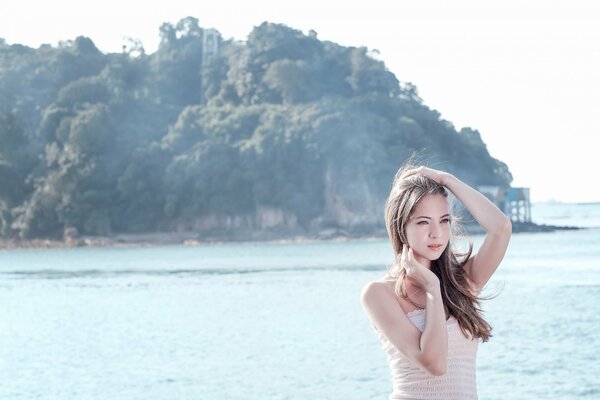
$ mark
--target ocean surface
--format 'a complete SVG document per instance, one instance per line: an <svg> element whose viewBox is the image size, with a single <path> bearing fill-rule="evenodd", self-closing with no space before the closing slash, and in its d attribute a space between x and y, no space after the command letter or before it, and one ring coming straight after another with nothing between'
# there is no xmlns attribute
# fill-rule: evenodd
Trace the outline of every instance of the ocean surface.
<svg viewBox="0 0 600 400"><path fill-rule="evenodd" d="M361 308L359 296L364 283L382 276L393 254L387 240L307 243L247 243L141 248L86 248L0 251L0 399L258 399L386 399L392 388L386 359L376 335ZM494 329L491 341L479 345L477 374L479 399L600 399L600 204L534 204L532 211L534 222L558 225L579 225L589 227L585 230L514 234L504 261L484 292L500 291L499 297L484 303L485 314ZM484 237L473 236L476 250Z"/></svg>

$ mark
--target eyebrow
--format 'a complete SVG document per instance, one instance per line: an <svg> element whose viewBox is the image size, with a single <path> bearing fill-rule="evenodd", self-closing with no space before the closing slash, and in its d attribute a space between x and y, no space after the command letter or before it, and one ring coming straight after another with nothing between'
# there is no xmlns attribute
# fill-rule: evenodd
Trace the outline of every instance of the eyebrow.
<svg viewBox="0 0 600 400"><path fill-rule="evenodd" d="M419 217L414 217L414 219L423 218L427 219L431 219L431 217L423 216L417 216ZM448 214L446 214L442 216L439 218L449 217L450 215Z"/></svg>

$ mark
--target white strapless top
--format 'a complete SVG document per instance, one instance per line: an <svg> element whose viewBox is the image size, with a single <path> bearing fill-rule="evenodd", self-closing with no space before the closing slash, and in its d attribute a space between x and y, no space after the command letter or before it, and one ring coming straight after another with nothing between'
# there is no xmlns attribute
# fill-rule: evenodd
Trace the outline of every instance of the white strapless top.
<svg viewBox="0 0 600 400"><path fill-rule="evenodd" d="M419 400L423 399L456 400L468 400L477 399L476 381L476 357L479 341L467 338L462 332L457 321L453 316L447 320L448 338L448 362L446 375L438 376L431 375L408 359L380 332L375 329L383 345L384 350L387 354L391 372L393 387L393 391L389 396L389 400ZM406 314L410 320L421 332L424 330L426 310L415 310Z"/></svg>

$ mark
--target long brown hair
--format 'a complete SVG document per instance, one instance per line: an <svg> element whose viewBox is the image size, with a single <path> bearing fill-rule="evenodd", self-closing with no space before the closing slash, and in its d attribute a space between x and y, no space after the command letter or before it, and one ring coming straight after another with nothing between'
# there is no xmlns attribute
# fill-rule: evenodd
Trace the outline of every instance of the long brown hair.
<svg viewBox="0 0 600 400"><path fill-rule="evenodd" d="M485 343L491 336L492 327L484 320L480 306L480 300L487 300L492 297L480 297L471 292L470 281L463 268L473 251L473 244L469 242L469 250L465 253L459 253L453 250L453 238L458 232L458 227L454 222L459 220L457 216L452 215L452 231L449 244L438 259L431 261L431 270L440 280L441 291L446 317L452 316L456 318L462 331L465 336L481 339ZM390 194L385 204L385 222L395 256L395 261L389 269L387 274L396 279L395 290L397 295L409 300L403 284L407 272L399 263L402 252L403 244L408 244L405 227L420 200L428 195L441 195L448 199L448 193L444 186L421 174L413 174L406 176L407 171L417 167L409 161L402 166L395 176Z"/></svg>

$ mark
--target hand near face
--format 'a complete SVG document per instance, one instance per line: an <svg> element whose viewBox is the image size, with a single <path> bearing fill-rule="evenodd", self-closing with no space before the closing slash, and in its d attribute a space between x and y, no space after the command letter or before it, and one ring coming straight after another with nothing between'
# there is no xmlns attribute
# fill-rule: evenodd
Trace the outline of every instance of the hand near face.
<svg viewBox="0 0 600 400"><path fill-rule="evenodd" d="M423 289L426 291L433 287L439 287L439 278L430 270L417 261L413 252L413 249L404 244L401 256L401 265L406 271L406 276L414 285Z"/></svg>

